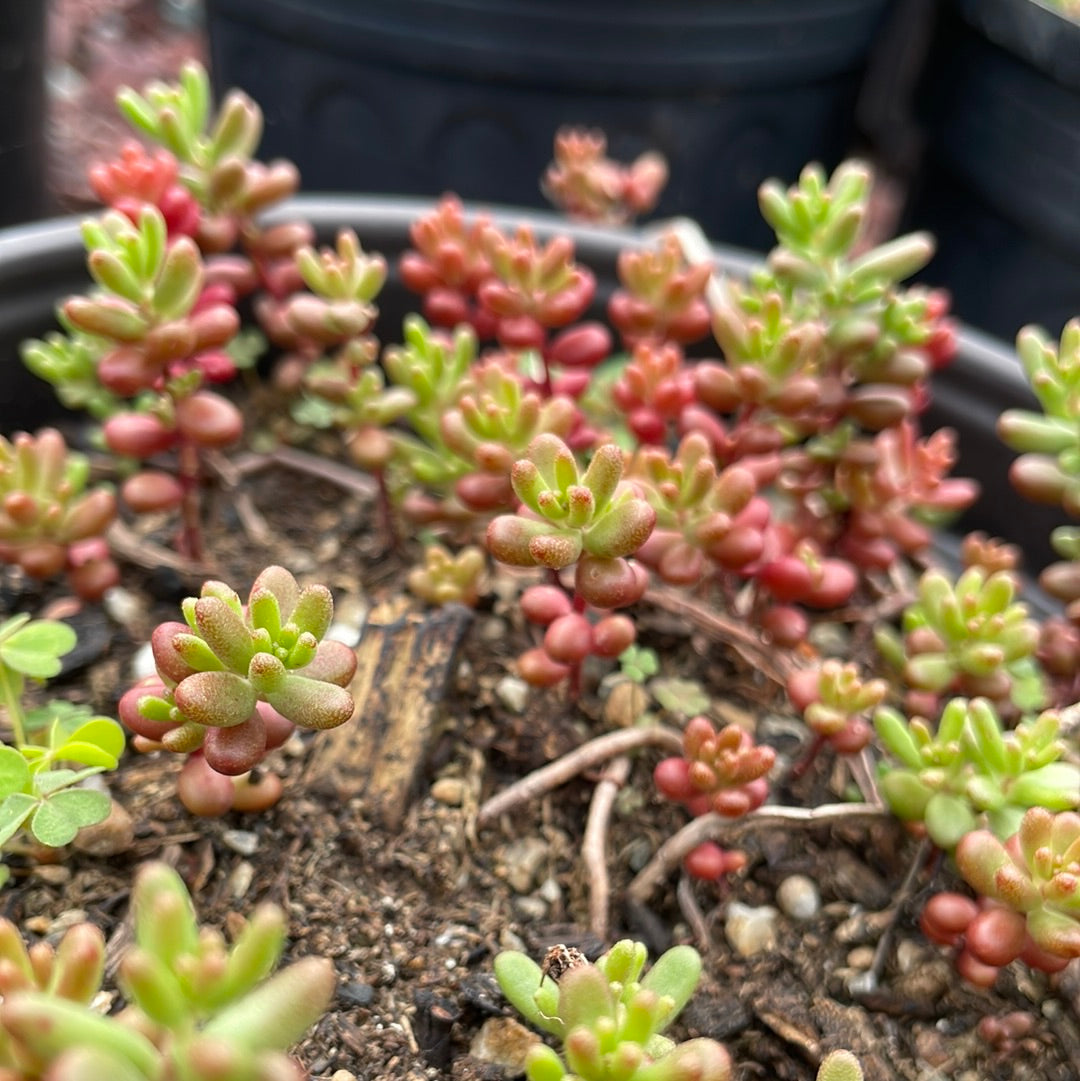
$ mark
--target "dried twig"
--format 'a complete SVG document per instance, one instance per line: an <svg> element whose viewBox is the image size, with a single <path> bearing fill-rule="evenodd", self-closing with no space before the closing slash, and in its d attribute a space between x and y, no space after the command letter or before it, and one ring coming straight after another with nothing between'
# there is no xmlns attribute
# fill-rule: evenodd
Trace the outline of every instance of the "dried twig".
<svg viewBox="0 0 1080 1081"><path fill-rule="evenodd" d="M729 619L689 598L662 588L654 588L646 591L643 597L644 602L685 619L701 631L730 645L746 661L780 686L785 687L789 676L797 666L784 654L771 650L747 624Z"/></svg>
<svg viewBox="0 0 1080 1081"><path fill-rule="evenodd" d="M928 838L923 838L907 871L891 908L891 916L880 937L869 969L852 980L850 987L852 994L868 994L877 989L889 952L898 919L914 891L915 883L919 872L925 865L927 858L933 849L933 842Z"/></svg>
<svg viewBox="0 0 1080 1081"><path fill-rule="evenodd" d="M215 572L214 565L205 561L191 559L155 543L147 538L137 535L123 520L115 519L108 529L107 538L111 550L132 564L151 570L167 567L189 577L207 577Z"/></svg>
<svg viewBox="0 0 1080 1081"><path fill-rule="evenodd" d="M340 463L290 447L279 447L266 454L251 452L238 456L232 461L238 476L248 476L274 465L282 466L304 474L326 480L349 492L360 496L371 497L377 493L377 485L374 478Z"/></svg>
<svg viewBox="0 0 1080 1081"><path fill-rule="evenodd" d="M650 861L632 881L627 891L629 901L644 904L652 894L674 871L694 848L708 840L732 844L749 832L769 828L796 829L843 823L849 825L859 822L873 823L890 817L891 813L884 808L866 804L827 804L811 809L780 806L764 806L737 819L730 819L711 813L695 818L665 842Z"/></svg>
<svg viewBox="0 0 1080 1081"><path fill-rule="evenodd" d="M266 520L256 507L249 491L241 487L244 476L229 458L217 451L208 451L203 456L203 460L209 469L214 473L222 488L228 492L232 505L249 540L261 546L267 546L273 538L274 534Z"/></svg>
<svg viewBox="0 0 1080 1081"><path fill-rule="evenodd" d="M677 730L658 725L652 725L618 730L593 739L544 767L531 773L486 801L478 810L476 822L478 827L489 825L509 811L548 792L583 772L612 758L644 746L658 746L674 753L682 753L682 736Z"/></svg>
<svg viewBox="0 0 1080 1081"><path fill-rule="evenodd" d="M582 858L589 886L589 926L592 933L605 942L608 936L610 887L606 856L608 825L616 795L629 777L632 762L629 756L623 755L611 762L595 788L590 806L581 847Z"/></svg>
<svg viewBox="0 0 1080 1081"><path fill-rule="evenodd" d="M690 877L686 874L682 874L679 880L676 891L676 896L680 911L690 927L699 948L703 952L709 951L711 944L711 936L703 913L696 899Z"/></svg>

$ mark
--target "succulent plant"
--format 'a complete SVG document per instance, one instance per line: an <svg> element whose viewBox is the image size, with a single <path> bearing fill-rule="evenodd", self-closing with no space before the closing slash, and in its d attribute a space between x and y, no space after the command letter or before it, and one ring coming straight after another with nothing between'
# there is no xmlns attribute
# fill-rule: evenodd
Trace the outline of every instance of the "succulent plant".
<svg viewBox="0 0 1080 1081"><path fill-rule="evenodd" d="M150 83L142 93L124 87L116 99L121 112L133 127L168 150L180 162L180 180L204 210L196 235L203 250L224 251L232 246L243 223L258 211L294 192L299 176L292 164L278 161L266 167L251 159L261 137L263 122L260 108L239 90L230 91L216 116L212 117L209 80L206 71L194 60L184 64L176 84Z"/></svg>
<svg viewBox="0 0 1080 1081"><path fill-rule="evenodd" d="M556 133L554 144L554 160L547 169L541 185L547 198L573 218L591 222L614 224L624 223L652 209L666 183L668 174L666 162L658 153L645 153L629 166L624 166L606 157L606 139L602 132L565 127Z"/></svg>
<svg viewBox="0 0 1080 1081"><path fill-rule="evenodd" d="M411 592L431 604L438 606L457 602L473 608L477 603L486 562L483 550L473 544L464 548L454 556L440 544L432 543L425 548L423 566L414 568L409 575L407 583Z"/></svg>
<svg viewBox="0 0 1080 1081"><path fill-rule="evenodd" d="M868 744L873 731L864 716L881 704L888 692L888 683L881 679L862 680L858 665L828 658L819 667L800 670L789 677L787 689L794 706L802 711L808 727L840 753L856 753Z"/></svg>
<svg viewBox="0 0 1080 1081"><path fill-rule="evenodd" d="M597 449L587 469L582 474L572 452L558 436L542 434L531 443L526 457L514 463L511 473L512 488L532 516L506 515L497 518L488 526L487 547L498 560L517 566L543 566L556 570L577 565L576 590L588 602L602 608L625 605L640 597L644 584L625 560L645 542L655 523L656 512L627 485L621 483L624 454L611 443Z"/></svg>
<svg viewBox="0 0 1080 1081"><path fill-rule="evenodd" d="M712 270L707 262L687 267L678 238L666 233L655 249L621 252L616 267L623 288L614 294L609 304L609 316L629 346L644 339L689 344L703 338L709 330L710 314L703 295Z"/></svg>
<svg viewBox="0 0 1080 1081"><path fill-rule="evenodd" d="M332 997L335 980L329 960L306 958L271 976L281 956L285 935L285 915L276 905L262 905L249 920L241 920L230 950L217 930L199 927L188 891L177 873L161 862L140 869L132 896L135 936L120 961L119 981L130 1006L120 1014L106 1017L90 1006L101 985L105 952L102 934L89 923L71 927L55 950L43 943L27 951L12 923L0 921L0 955L5 963L0 991L0 1077L7 1081L77 1081L108 1076L120 1081L157 1081L168 1076L194 1081L302 1081L308 1075L283 1052L322 1014Z"/></svg>
<svg viewBox="0 0 1080 1081"><path fill-rule="evenodd" d="M65 572L73 589L86 599L95 600L119 580L119 572L112 560L103 535L115 515L116 501L110 486L99 485L87 490L90 477L90 463L84 455L70 452L60 431L46 428L33 435L18 432L11 441L0 435L0 561L16 564L31 577L46 579Z"/></svg>
<svg viewBox="0 0 1080 1081"><path fill-rule="evenodd" d="M904 678L915 690L938 696L953 693L984 696L1001 705L1012 704L1022 709L1036 709L1045 703L1045 690L1034 656L1039 640L1039 625L1029 617L1027 606L1016 599L1018 579L1007 570L990 574L976 565L965 570L953 584L943 572L932 568L919 577L917 601L904 610L903 623ZM887 655L894 649L886 636L878 635Z"/></svg>
<svg viewBox="0 0 1080 1081"><path fill-rule="evenodd" d="M890 707L880 707L873 718L879 738L900 765L884 767L879 789L892 810L904 821L924 823L928 836L940 847L949 851L985 821L995 835L1003 840L1015 833L1027 808L1037 806L1062 811L1080 806L1080 767L1061 760L1066 748L1059 736L1060 718L1052 710L1023 721L1012 731L1003 731L996 709L989 700L953 698L945 706L936 733L921 717L907 721Z"/></svg>
<svg viewBox="0 0 1080 1081"><path fill-rule="evenodd" d="M554 947L543 969L524 954L508 951L496 956L495 975L505 996L529 1022L560 1040L559 1053L539 1041L526 1053L525 1072L530 1081L558 1081L561 1077L585 1081L664 1081L692 1076L703 1081L728 1081L732 1075L730 1056L721 1044L704 1038L676 1044L663 1034L693 994L701 972L701 959L691 947L677 946L663 954L643 976L647 952L642 944L623 939L593 965L577 951L564 946Z"/></svg>
<svg viewBox="0 0 1080 1081"><path fill-rule="evenodd" d="M738 817L760 806L768 793L767 775L775 762L776 754L772 748L756 744L746 731L731 723L718 732L706 716L696 716L688 722L683 734L684 755L661 760L653 773L658 790L667 798L685 804L692 814L699 815L711 811L726 817Z"/></svg>
<svg viewBox="0 0 1080 1081"><path fill-rule="evenodd" d="M323 637L332 622L333 603L329 590L319 584L301 588L286 569L272 565L258 575L244 606L235 592L222 582L204 582L200 597L187 597L182 606L186 623L166 622L155 628L151 640L158 675L128 690L120 701L120 719L142 738L141 749L161 748L180 753L200 752L190 762L193 774L216 786L201 799L197 785L181 786L182 799L195 813L221 814L233 804L233 787L230 778L250 771L272 747L284 741L294 725L321 731L347 722L356 710L348 685L357 667L355 653L343 644Z"/></svg>
<svg viewBox="0 0 1080 1081"><path fill-rule="evenodd" d="M976 830L965 836L956 848L957 865L966 880L979 895L994 900L1019 917L1035 945L1050 954L1067 959L1080 958L1080 814L1070 811L1054 813L1045 806L1033 806L1024 814L1017 833L1004 842L988 831Z"/></svg>

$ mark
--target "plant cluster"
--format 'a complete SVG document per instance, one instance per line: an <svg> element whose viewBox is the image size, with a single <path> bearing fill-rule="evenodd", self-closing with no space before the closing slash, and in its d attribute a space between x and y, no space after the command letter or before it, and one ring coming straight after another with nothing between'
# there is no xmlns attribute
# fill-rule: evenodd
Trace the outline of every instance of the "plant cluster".
<svg viewBox="0 0 1080 1081"><path fill-rule="evenodd" d="M958 949L956 965L966 980L979 986L993 986L1000 968L1018 958L1033 968L1056 973L1080 955L1080 816L1073 812L1052 813L1041 806L1027 810L1017 831L1004 843L987 829L966 833L956 848L956 861L962 875L979 896L978 904L962 894L940 893L931 898L922 912L921 923L924 932L935 942Z"/></svg>
<svg viewBox="0 0 1080 1081"><path fill-rule="evenodd" d="M44 941L27 949L13 923L0 920L0 1077L5 1081L74 1081L109 1077L119 1081L160 1081L169 1077L190 1081L302 1081L307 1075L283 1051L299 1038L329 1005L335 983L332 963L322 958L306 958L273 975L285 943L285 913L275 905L260 906L249 920L240 920L230 949L217 929L199 926L188 891L179 875L164 863L150 863L140 869L133 892L134 940L119 959L118 980L128 1004L120 1014L105 1016L93 1006L105 969L105 939L98 928L86 922L69 928L55 949Z"/></svg>
<svg viewBox="0 0 1080 1081"><path fill-rule="evenodd" d="M1068 747L1059 735L1061 718L1052 710L1022 721L1011 731L1003 730L997 711L989 700L953 698L945 707L935 730L923 717L906 719L892 707L880 707L873 720L883 747L898 761L896 765L884 765L879 783L881 792L895 814L904 822L921 823L929 837L938 847L951 852L962 839L985 823L1002 841L1015 834L1027 809L1037 807L1063 812L1080 806L1080 765L1061 760Z"/></svg>
<svg viewBox="0 0 1080 1081"><path fill-rule="evenodd" d="M280 782L266 774L256 782L248 776L272 748L280 746L296 727L322 731L346 723L356 710L352 694L346 689L356 670L356 653L341 643L324 637L332 622L333 602L329 589L319 584L300 587L289 571L274 565L258 574L245 605L231 588L217 580L204 583L199 597L189 597L181 604L185 622L160 623L150 638L157 672L126 692L119 702L119 719L136 734L135 747L144 751L163 749L188 756L178 782L179 798L195 814L220 815L231 809L259 809L273 804L281 793Z"/></svg>
<svg viewBox="0 0 1080 1081"><path fill-rule="evenodd" d="M953 434L919 432L933 374L956 349L944 295L902 283L929 261L934 245L923 233L865 247L870 175L862 164L807 168L791 189L769 181L758 196L778 245L746 281L723 280L676 235L621 257L607 325L587 319L597 285L567 237L506 230L447 196L415 226L398 270L424 314L406 319L399 345L376 337L377 301L390 269L349 230L320 250L305 223L262 224L259 213L297 187L293 166L254 160L263 120L255 103L235 91L212 116L206 73L189 64L177 84L121 93L122 112L158 149L124 148L119 161L94 167L92 184L111 209L83 227L94 291L60 306L63 331L24 347L26 364L103 425L104 445L128 461L120 495L132 511L179 511L181 552L202 557L200 492L224 449L243 436L242 414L221 389L250 358L236 306L249 300L278 356L269 430L301 439L315 428L338 429L350 463L374 477L387 543L422 529L427 555L408 583L429 604L480 600L487 554L521 580L515 604L532 637L516 666L528 684L589 690L598 658L644 682L658 662L637 643L639 602L677 599L784 689L811 733L794 781L826 742L843 756L884 749L877 785L893 813L954 856L980 901L939 894L923 912L927 935L958 948L962 973L979 984L1016 957L1049 970L1077 955L1080 771L1054 710L1075 703L1080 685L1080 529L1061 527L1052 538L1061 559L1042 578L1066 614L1039 626L1020 601L1012 556L991 540L971 540L959 579L932 569L921 575L899 631L875 635L891 681L818 653L807 637L815 610L845 622L849 603L863 615L901 578L907 558L925 558L934 527L975 499L975 484L952 476ZM198 931L180 880L153 867L135 890L137 945L120 970L132 1011L110 1019L83 1009L100 978L99 941L83 929L46 964L13 951L0 1028L14 1075L58 1081L109 1073L121 1081L286 1081L297 1073L276 1051L321 1011L331 992L328 966L302 963L260 987L281 952L281 914L257 913L230 953L216 934ZM179 796L198 815L269 806L282 783L257 767L295 728L330 729L353 716L354 652L326 638L334 609L329 591L269 566L244 601L214 579L151 635L156 674L125 693L118 709L138 748L186 754ZM509 1001L560 1045L529 1051L531 1080L729 1081L730 1057L712 1040L675 1045L663 1034L695 988L701 959L677 946L644 974L645 948L623 940L594 965L567 948L541 968L520 954L500 954L495 969ZM101 815L103 797L75 785L114 763L121 747L111 721L54 719L40 743L20 728L20 680L54 673L64 634L18 617L0 627L0 679L16 746L3 749L0 840L23 828L52 844ZM45 577L65 569L79 592L98 596L116 577L100 536L115 508L108 490L86 492L88 468L50 431L0 442L0 558ZM1080 514L1080 321L1054 343L1028 329L1018 347L1044 413L1006 413L1001 436L1022 454L1012 478L1027 495ZM777 753L742 730L695 715L681 732L682 751L655 768L656 787L698 819L751 819L764 809ZM623 222L655 202L666 172L654 156L623 169L607 159L601 137L562 132L545 185L575 216ZM745 866L746 857L708 840L688 849L686 869L710 881ZM630 722L610 746L678 745L672 731L646 731L634 686ZM837 1051L822 1063L819 1081L861 1081L853 1056ZM689 345L714 355L691 363Z"/></svg>
<svg viewBox="0 0 1080 1081"><path fill-rule="evenodd" d="M683 804L691 814L697 816L712 812L727 818L738 818L762 805L769 793L768 775L776 760L776 753L771 747L757 744L747 732L735 724L729 724L718 732L706 716L695 716L683 730L683 755L664 759L655 768L654 781L659 792L667 799ZM689 853L684 862L687 870L696 877L712 881L745 866L745 855L736 851L726 852L713 842L705 841Z"/></svg>
<svg viewBox="0 0 1080 1081"><path fill-rule="evenodd" d="M10 441L0 435L0 561L16 565L33 578L46 579L64 572L72 589L86 600L97 600L119 580L119 570L112 560L104 535L115 514L115 498L109 486L99 485L87 490L91 468L86 456L69 451L60 431L44 428L35 435L19 432Z"/></svg>
<svg viewBox="0 0 1080 1081"><path fill-rule="evenodd" d="M578 949L561 945L550 948L541 967L523 953L505 950L495 958L495 974L505 998L536 1028L558 1040L558 1051L538 1040L525 1055L525 1075L531 1081L676 1081L687 1077L704 1081L729 1081L734 1076L731 1057L722 1044L703 1037L677 1044L664 1034L692 996L701 975L702 957L688 945L670 948L644 973L648 950L642 943L624 938L591 964ZM856 1056L847 1051L832 1051L822 1060L816 1081L864 1081Z"/></svg>
<svg viewBox="0 0 1080 1081"><path fill-rule="evenodd" d="M509 951L497 955L494 970L504 995L529 1022L559 1039L559 1052L538 1041L526 1054L525 1071L529 1081L557 1081L561 1078L579 1078L583 1081L654 1081L694 1076L702 1081L729 1081L732 1075L731 1059L723 1045L704 1038L677 1044L662 1034L690 999L701 973L701 958L692 948L678 945L665 953L642 975L648 952L643 944L623 939L593 965L578 952L558 946L557 966L546 973L525 954Z"/></svg>

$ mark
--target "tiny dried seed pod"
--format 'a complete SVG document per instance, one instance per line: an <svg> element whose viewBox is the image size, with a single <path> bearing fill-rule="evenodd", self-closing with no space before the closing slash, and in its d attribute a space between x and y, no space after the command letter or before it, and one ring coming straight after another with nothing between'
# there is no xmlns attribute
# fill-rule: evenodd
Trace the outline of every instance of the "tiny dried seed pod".
<svg viewBox="0 0 1080 1081"><path fill-rule="evenodd" d="M541 980L546 977L557 983L566 973L572 969L588 963L587 958L579 949L563 944L559 944L550 948L545 955L541 967Z"/></svg>

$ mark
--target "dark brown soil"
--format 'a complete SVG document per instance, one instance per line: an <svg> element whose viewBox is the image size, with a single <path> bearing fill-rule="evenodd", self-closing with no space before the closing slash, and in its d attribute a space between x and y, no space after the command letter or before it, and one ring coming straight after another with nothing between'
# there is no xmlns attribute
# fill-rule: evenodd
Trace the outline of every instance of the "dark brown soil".
<svg viewBox="0 0 1080 1081"><path fill-rule="evenodd" d="M489 596L467 635L441 713L442 727L425 766L423 788L398 831L388 832L370 820L363 790L340 797L329 783L303 780L311 742L295 740L273 764L286 776L286 799L266 816L200 820L187 814L173 795L177 762L161 756L128 758L110 781L115 795L137 821L134 848L107 861L71 851L58 866L17 866L16 882L1 895L5 913L29 929L54 935L81 913L104 928L114 950L124 940L128 893L138 861L164 857L188 879L203 920L229 928L231 915L268 899L286 906L290 920L290 957L319 952L333 959L341 986L331 1010L297 1052L318 1080L344 1069L363 1079L497 1078L505 1072L469 1054L483 1023L506 1009L491 976L493 955L505 947L523 948L538 958L556 941L579 945L592 957L603 947L587 931L588 884L579 853L593 778L580 779L476 834L477 802L604 727L591 688L577 707L556 691L533 693L523 714L510 713L493 690L524 641L519 621ZM859 1001L847 989L847 978L875 944L916 847L892 826L858 824L808 833L766 831L744 843L751 865L723 887L669 883L646 911L627 911L620 897L631 876L683 820L682 813L658 800L650 781L658 752L643 752L617 802L607 851L613 889L612 938L631 933L657 951L676 941L693 941L707 957L703 983L681 1022L683 1033L719 1037L730 1046L741 1078L807 1081L824 1051L845 1045L863 1056L870 1081L1080 1080L1080 972L1051 980L1009 968L992 994L963 989L942 953L921 939L914 917L931 884L924 878L899 918L880 989ZM218 574L244 593L254 573L269 561L302 566L305 578L327 581L343 608L392 594L404 562L368 529L374 507L334 486L273 467L251 483L253 505L266 516L273 540L256 552L228 507L211 505ZM660 650L665 675L683 674L702 682L720 719L772 694L736 656L665 617L645 618L644 640ZM734 955L723 934L723 906L729 901L773 905L778 882L795 872L810 875L820 886L824 907L806 924L781 918L777 947L745 960ZM70 682L64 692L111 711L124 686L134 637L113 628L92 676ZM981 1016L1029 1009L1037 1018L1031 1041L1009 1057L993 1052L974 1032ZM140 592L155 619L176 618L176 596L193 590L179 576L144 574ZM836 800L834 769L824 764L802 781L797 794L815 804ZM450 807L427 794L435 779L454 779L463 805ZM520 844L531 839L537 850L534 870L522 880ZM236 830L254 833L255 852L241 856ZM354 725L373 723L362 709Z"/></svg>

